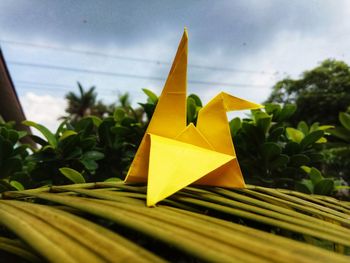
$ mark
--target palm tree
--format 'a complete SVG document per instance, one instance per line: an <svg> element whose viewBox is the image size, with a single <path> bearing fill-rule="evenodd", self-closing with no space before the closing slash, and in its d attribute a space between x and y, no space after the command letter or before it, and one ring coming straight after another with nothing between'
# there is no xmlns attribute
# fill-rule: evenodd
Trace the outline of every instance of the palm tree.
<svg viewBox="0 0 350 263"><path fill-rule="evenodd" d="M65 111L69 114L71 119L74 121L76 121L85 116L91 115L91 114L96 103L97 92L96 94L95 90L94 86L89 89L86 92L78 81L79 94L77 94L73 92L69 92L65 97L66 98L68 102L68 106Z"/></svg>

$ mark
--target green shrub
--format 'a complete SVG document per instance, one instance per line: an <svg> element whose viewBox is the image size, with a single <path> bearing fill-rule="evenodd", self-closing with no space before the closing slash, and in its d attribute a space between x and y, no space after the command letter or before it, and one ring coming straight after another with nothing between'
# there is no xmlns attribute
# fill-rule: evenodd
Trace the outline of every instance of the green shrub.
<svg viewBox="0 0 350 263"><path fill-rule="evenodd" d="M283 107L277 104L267 104L264 110L256 110L252 111L252 118L242 120L237 117L230 122L231 130L239 162L246 180L248 183L272 187L279 187L300 190L304 192L313 193L314 188L309 187L305 180L310 180L309 168L313 171L324 161L324 157L321 152L322 149L321 144L326 143L325 132L333 126L319 126L317 122L309 127L305 122L301 121L296 128L288 126L288 119L292 116L296 109L295 105L286 105ZM320 194L331 194L334 189L315 186L315 189L324 189L316 191ZM321 179L327 181L331 180L333 184L333 179Z"/></svg>
<svg viewBox="0 0 350 263"><path fill-rule="evenodd" d="M0 137L6 156L2 153L0 167L3 179L4 190L14 187L18 189L38 187L45 185L60 185L72 182L92 182L110 180L123 180L144 134L158 101L158 96L149 90L143 89L147 97L147 103L139 103L142 108L135 109L130 106L126 95L121 97L120 106L116 107L112 116L101 118L94 116L83 117L79 120L69 121L69 117L62 123L54 134L40 124L28 121L23 123L36 129L42 133L43 138L31 135L32 139L39 144L39 148L30 150L27 145L20 145L17 140L25 134L15 131L9 124L1 126ZM348 125L349 115L341 112L341 121L344 127L320 126L317 122L309 126L302 120L297 126L292 128L288 122L297 108L293 105L267 104L264 110L253 110L249 118L235 118L229 123L238 159L246 181L250 184L293 189L307 193L330 195L338 189L343 188L342 184L337 175L329 174L324 164L330 161L329 152L324 150L324 145L329 145L325 136L331 134L343 140L341 146L348 145L346 134L350 133ZM198 95L192 94L187 97L187 122L196 124L199 111L202 107L202 103ZM337 158L341 155L336 153Z"/></svg>
<svg viewBox="0 0 350 263"><path fill-rule="evenodd" d="M329 132L332 136L330 141L327 145L327 147L324 151L326 158L326 164L325 168L328 174L332 174L334 176L338 176L342 178L343 183L337 185L337 187L343 194L348 195L348 191L350 182L350 157L350 113L340 112L339 115L339 121L342 125L329 130Z"/></svg>
<svg viewBox="0 0 350 263"><path fill-rule="evenodd" d="M14 128L14 123L10 122L6 123L2 121L0 124L0 191L3 191L13 189L22 190L26 187L30 187L30 178L28 174L28 163L25 162L25 158L27 157L29 153L27 150L30 146L23 144L19 144L19 139L25 136L27 134L24 132L16 131Z"/></svg>

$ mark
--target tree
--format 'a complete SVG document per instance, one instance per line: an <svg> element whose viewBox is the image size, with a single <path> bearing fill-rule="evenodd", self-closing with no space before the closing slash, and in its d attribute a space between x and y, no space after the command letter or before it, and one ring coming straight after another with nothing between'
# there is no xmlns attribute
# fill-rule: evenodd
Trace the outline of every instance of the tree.
<svg viewBox="0 0 350 263"><path fill-rule="evenodd" d="M88 91L85 91L80 83L78 81L79 94L73 93L75 92L70 92L65 96L68 102L68 107L66 108L66 112L70 114L74 119L76 118L80 118L91 114L91 108L95 105L97 94L95 91L94 93L95 87L91 87Z"/></svg>
<svg viewBox="0 0 350 263"><path fill-rule="evenodd" d="M144 107L141 107L133 108L131 104L130 97L129 93L125 93L123 94L119 94L117 103L116 104L116 108L123 110L126 115L132 118L133 118L139 122L142 123L144 122L143 117L145 112L143 108Z"/></svg>
<svg viewBox="0 0 350 263"><path fill-rule="evenodd" d="M72 123L76 123L84 117L89 116L96 116L100 118L107 117L115 114L115 110L117 109L119 113L123 112L124 115L133 118L137 121L147 126L149 119L145 118L145 107L150 106L154 109L156 101L154 104L145 103L147 104L140 104L142 107L133 108L131 105L130 97L129 93L120 93L116 102L111 104L106 104L100 100L97 101L97 92L95 92L95 87L92 87L86 91L78 81L79 95L73 92L69 92L65 97L68 103L66 110L65 111L69 114L66 116L60 117L60 119L68 120ZM151 93L151 91L144 89L145 93L149 96L154 96L157 98L155 94Z"/></svg>
<svg viewBox="0 0 350 263"><path fill-rule="evenodd" d="M63 119L69 119L74 122L75 122L86 116L92 115L100 117L110 114L114 111L114 105L106 105L101 101L97 101L97 94L95 91L95 87L92 87L85 91L81 84L78 81L79 95L73 92L69 92L65 97L68 101L68 105L65 111L70 115L64 116Z"/></svg>
<svg viewBox="0 0 350 263"><path fill-rule="evenodd" d="M275 102L285 104L293 103L297 105L297 110L291 121L295 124L300 120L304 120L310 124L314 122L319 122L323 124L339 124L338 117L339 112L346 111L350 105L350 69L348 65L342 61L332 60L329 59L322 62L321 65L309 71L304 72L301 78L296 80L288 78L278 82L273 88L273 90L267 102Z"/></svg>

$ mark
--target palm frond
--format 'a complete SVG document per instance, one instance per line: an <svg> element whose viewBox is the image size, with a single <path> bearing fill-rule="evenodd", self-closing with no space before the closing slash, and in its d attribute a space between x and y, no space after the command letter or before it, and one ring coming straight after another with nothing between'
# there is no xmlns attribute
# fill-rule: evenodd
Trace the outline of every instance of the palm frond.
<svg viewBox="0 0 350 263"><path fill-rule="evenodd" d="M31 262L39 257L50 262L142 262L176 261L255 262L337 262L348 262L350 242L350 204L328 197L307 195L292 191L251 186L246 189L232 190L220 188L206 188L188 187L160 203L156 208L145 207L146 187L113 182L103 182L41 188L16 192L5 192L0 201L0 223L16 236L16 241L4 236L5 243L0 240L0 249L7 250L1 244L9 244L18 249L8 251ZM23 241L28 245L28 259L23 253Z"/></svg>

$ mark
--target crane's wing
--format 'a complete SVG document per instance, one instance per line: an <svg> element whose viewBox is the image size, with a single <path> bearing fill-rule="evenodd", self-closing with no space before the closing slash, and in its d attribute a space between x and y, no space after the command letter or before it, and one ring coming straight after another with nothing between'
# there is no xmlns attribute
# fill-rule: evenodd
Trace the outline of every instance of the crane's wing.
<svg viewBox="0 0 350 263"><path fill-rule="evenodd" d="M215 151L236 157L225 165L220 167L216 170L208 174L204 177L198 180L195 184L228 187L245 187L244 181L235 152L233 144L227 117L226 112L231 111L247 109L254 109L261 108L264 106L241 99L222 92L215 97L204 107L199 112L197 123L197 128L200 132L214 149Z"/></svg>

